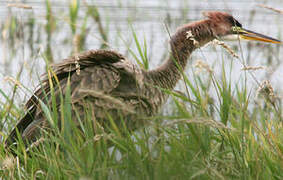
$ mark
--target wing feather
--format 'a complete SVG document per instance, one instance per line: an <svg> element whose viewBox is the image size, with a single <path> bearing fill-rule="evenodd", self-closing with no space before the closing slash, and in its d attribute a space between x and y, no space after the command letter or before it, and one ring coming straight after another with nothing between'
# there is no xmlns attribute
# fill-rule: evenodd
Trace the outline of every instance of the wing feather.
<svg viewBox="0 0 283 180"><path fill-rule="evenodd" d="M124 102L118 98L113 99L111 92L119 86L122 77L126 77L129 81L135 81L138 85L142 80L142 72L137 70L137 68L129 62L120 54L114 51L104 50L92 50L67 59L60 63L52 65L53 73L51 73L51 79L53 79L53 83L56 84L54 73L59 82L59 86L55 86L55 93L57 104L60 104L60 94L66 88L67 82L67 77L71 78L72 103L80 109L86 101L91 102L95 109L103 108L111 112L118 108L119 108L126 113L133 113L134 110L130 108L126 108ZM27 112L23 118L19 121L6 140L6 146L12 143L17 139L16 130L24 136L33 135L32 131L36 131L35 126L41 126L43 122L44 116L39 104L39 99L43 100L46 104L51 104L50 91L50 79L46 74L44 79L31 98L26 103ZM103 114L96 114L97 117L103 116Z"/></svg>

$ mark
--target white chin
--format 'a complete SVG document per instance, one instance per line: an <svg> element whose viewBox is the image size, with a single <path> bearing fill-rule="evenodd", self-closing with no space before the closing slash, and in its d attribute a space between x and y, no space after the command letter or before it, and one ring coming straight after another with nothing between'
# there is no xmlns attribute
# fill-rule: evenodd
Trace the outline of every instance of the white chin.
<svg viewBox="0 0 283 180"><path fill-rule="evenodd" d="M230 35L224 36L220 39L227 41L239 41L237 40L242 39L239 35L235 34L234 34Z"/></svg>

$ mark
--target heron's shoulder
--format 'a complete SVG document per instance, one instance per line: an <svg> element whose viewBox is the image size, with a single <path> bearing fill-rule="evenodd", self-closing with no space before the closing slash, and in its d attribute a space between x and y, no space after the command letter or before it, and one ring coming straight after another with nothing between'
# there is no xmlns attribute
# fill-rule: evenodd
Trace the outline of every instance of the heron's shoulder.
<svg viewBox="0 0 283 180"><path fill-rule="evenodd" d="M85 61L92 61L104 63L114 63L122 60L126 58L121 54L113 50L90 50L73 57L71 59L74 61L78 60L82 62Z"/></svg>
<svg viewBox="0 0 283 180"><path fill-rule="evenodd" d="M87 68L87 69L91 68L100 67L111 67L124 74L133 75L137 78L139 79L139 75L143 74L143 70L138 67L138 66L127 59L126 57L119 53L115 51L111 50L90 50L73 56L63 60L62 62L54 64L51 65L51 69L54 71L52 72L58 76L68 73L67 74L74 72L80 71L82 71Z"/></svg>
<svg viewBox="0 0 283 180"><path fill-rule="evenodd" d="M123 55L115 51L111 50L91 50L75 55L74 55L58 63L50 65L55 71L59 71L63 70L64 71L69 71L67 72L77 69L79 65L81 69L90 66L102 64L110 64L118 62L124 60L125 58Z"/></svg>

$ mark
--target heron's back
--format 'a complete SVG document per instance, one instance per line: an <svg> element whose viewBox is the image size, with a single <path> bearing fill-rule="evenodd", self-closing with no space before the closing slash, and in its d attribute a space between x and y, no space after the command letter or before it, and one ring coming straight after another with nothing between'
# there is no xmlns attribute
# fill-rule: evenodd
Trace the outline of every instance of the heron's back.
<svg viewBox="0 0 283 180"><path fill-rule="evenodd" d="M99 50L95 51L90 51L63 61L62 63L53 65L53 70L49 72L49 77L44 78L42 85L36 90L35 95L30 98L26 105L28 111L24 117L20 120L15 128L11 133L6 141L8 145L16 140L16 127L23 138L30 141L34 141L39 134L42 128L50 126L45 114L39 102L39 99L48 107L56 111L59 128L62 118L68 118L62 115L61 108L62 98L66 97L66 92L69 87L70 91L70 101L72 108L71 119L78 124L78 120L83 121L87 118L91 118L96 123L102 126L109 126L109 118L113 119L117 126L120 126L123 120L129 130L133 130L144 125L147 121L147 117L151 116L157 113L161 104L166 100L166 95L159 89L153 85L151 79L144 76L145 72L138 68L121 55L113 51Z"/></svg>

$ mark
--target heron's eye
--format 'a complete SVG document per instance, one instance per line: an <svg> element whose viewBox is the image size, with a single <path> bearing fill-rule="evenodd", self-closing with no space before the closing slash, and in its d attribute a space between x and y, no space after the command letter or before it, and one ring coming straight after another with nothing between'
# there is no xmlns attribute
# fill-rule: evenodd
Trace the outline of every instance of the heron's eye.
<svg viewBox="0 0 283 180"><path fill-rule="evenodd" d="M241 31L241 27L236 26L232 26L231 30L236 33L237 33Z"/></svg>

